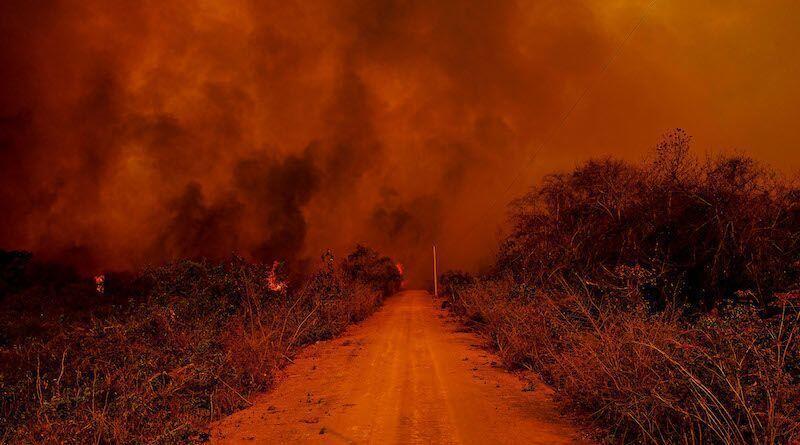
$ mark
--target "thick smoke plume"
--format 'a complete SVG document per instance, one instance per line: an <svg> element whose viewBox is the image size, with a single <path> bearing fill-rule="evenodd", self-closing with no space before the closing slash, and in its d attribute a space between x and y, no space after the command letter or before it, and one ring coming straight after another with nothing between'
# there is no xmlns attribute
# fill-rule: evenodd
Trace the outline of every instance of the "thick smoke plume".
<svg viewBox="0 0 800 445"><path fill-rule="evenodd" d="M788 56L799 33L790 18L798 15L795 2L712 2L702 5L687 1L658 2L597 87L577 109L560 135L529 165L524 161L587 84L591 84L650 2L460 1L174 1L6 0L0 6L0 247L25 249L75 265L88 272L102 268L126 268L183 256L224 256L234 251L261 261L311 258L327 247L339 251L363 241L398 257L420 278L427 267L429 244L439 242L445 267L472 266L490 255L504 203L525 189L541 171L567 166L590 155L611 152L635 158L669 128L682 126L695 135L700 146L755 148L765 160L785 158L787 147L797 147L798 135L778 130L791 123L800 93L797 87L798 58ZM524 180L509 187L510 177L521 168ZM741 44L743 31L753 38Z"/></svg>

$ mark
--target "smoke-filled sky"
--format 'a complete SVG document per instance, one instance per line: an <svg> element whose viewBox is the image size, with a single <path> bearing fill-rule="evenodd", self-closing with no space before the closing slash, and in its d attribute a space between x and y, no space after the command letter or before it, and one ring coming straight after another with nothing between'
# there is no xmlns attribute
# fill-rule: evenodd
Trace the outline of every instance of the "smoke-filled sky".
<svg viewBox="0 0 800 445"><path fill-rule="evenodd" d="M800 102L800 3L792 0L655 0L647 0L413 1L302 1L196 0L192 1L6 0L0 3L0 247L32 250L40 255L73 263L85 271L133 267L182 256L223 256L234 250L256 260L312 258L328 247L341 256L358 241L397 257L420 278L429 265L429 244L438 242L443 267L474 267L492 256L508 202L546 173L571 167L590 156L612 155L641 160L665 131L679 126L694 135L698 151L743 150L789 174L800 166L799 135L795 128ZM588 85L594 85L561 128L558 122ZM549 143L535 151L552 128L560 128ZM605 73L601 70L619 47L619 55ZM619 45L641 19L641 25L624 46Z"/></svg>

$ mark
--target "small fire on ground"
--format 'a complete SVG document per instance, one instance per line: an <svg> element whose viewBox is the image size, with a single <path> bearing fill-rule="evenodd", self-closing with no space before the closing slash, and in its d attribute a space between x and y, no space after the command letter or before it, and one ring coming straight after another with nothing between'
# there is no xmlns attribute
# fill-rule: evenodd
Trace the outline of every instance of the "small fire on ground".
<svg viewBox="0 0 800 445"><path fill-rule="evenodd" d="M406 282L404 277L404 273L403 266L401 263L396 263L396 268L402 279L401 284L401 288L405 288Z"/></svg>
<svg viewBox="0 0 800 445"><path fill-rule="evenodd" d="M94 276L94 280L96 287L96 291L98 295L102 295L104 294L105 286L105 275L102 274Z"/></svg>
<svg viewBox="0 0 800 445"><path fill-rule="evenodd" d="M269 289L275 292L281 292L286 290L288 286L287 283L278 279L276 271L279 264L278 261L274 261L271 269L267 279Z"/></svg>

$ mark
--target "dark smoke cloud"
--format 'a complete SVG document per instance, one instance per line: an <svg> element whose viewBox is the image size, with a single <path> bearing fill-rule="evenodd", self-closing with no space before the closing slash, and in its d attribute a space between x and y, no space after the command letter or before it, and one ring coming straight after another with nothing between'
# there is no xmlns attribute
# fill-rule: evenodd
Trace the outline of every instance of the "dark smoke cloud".
<svg viewBox="0 0 800 445"><path fill-rule="evenodd" d="M153 256L159 258L173 258L207 256L217 257L235 251L239 244L239 234L236 222L243 217L243 206L235 197L212 204L207 203L200 185L196 183L191 183L186 186L185 192L167 205L169 221L163 232Z"/></svg>
<svg viewBox="0 0 800 445"><path fill-rule="evenodd" d="M789 128L800 100L798 59L790 56L800 35L791 18L799 15L795 2L658 2L639 31L554 140L530 165L525 161L587 84L591 84L650 1L371 1L142 1L6 0L0 8L0 247L26 249L76 265L88 273L99 268L128 268L181 256L225 256L232 250L257 260L313 258L329 246L340 254L356 242L367 242L397 257L421 278L431 243L439 242L444 267L471 267L490 257L505 203L544 172L567 167L588 156L611 153L636 159L669 127L687 127L702 148L743 147L784 166L798 166L800 157L787 154L800 140ZM509 180L521 170L523 179L509 188Z"/></svg>
<svg viewBox="0 0 800 445"><path fill-rule="evenodd" d="M404 198L396 189L382 189L381 199L374 209L369 219L370 231L365 234L371 244L383 246L389 251L402 253L402 257L405 262L404 269L413 276L424 276L429 272L430 262L430 251L432 243L441 237L442 202L439 197L432 195L417 196L410 199Z"/></svg>
<svg viewBox="0 0 800 445"><path fill-rule="evenodd" d="M247 200L247 206L251 211L247 217L248 223L255 222L260 233L256 233L254 249L250 252L251 256L263 261L279 259L293 259L302 253L306 232L306 224L303 209L318 190L320 173L315 166L312 156L313 150L309 148L300 156L291 155L282 160L250 159L240 161L235 169L237 191Z"/></svg>

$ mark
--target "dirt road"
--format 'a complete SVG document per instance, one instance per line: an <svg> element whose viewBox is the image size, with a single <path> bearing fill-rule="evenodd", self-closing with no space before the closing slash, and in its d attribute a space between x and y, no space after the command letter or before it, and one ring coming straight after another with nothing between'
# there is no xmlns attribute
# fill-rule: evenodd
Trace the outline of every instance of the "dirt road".
<svg viewBox="0 0 800 445"><path fill-rule="evenodd" d="M344 337L314 345L304 350L286 370L285 377L275 390L256 399L253 407L231 416L214 425L211 439L216 443L360 443L437 443L447 444L468 443L561 444L581 442L575 430L555 412L546 390L540 385L534 390L517 376L496 367L497 358L479 347L475 335L458 331L458 323L448 320L444 311L436 308L429 294L421 291L406 291L389 299L379 311L360 325L351 327Z"/></svg>

